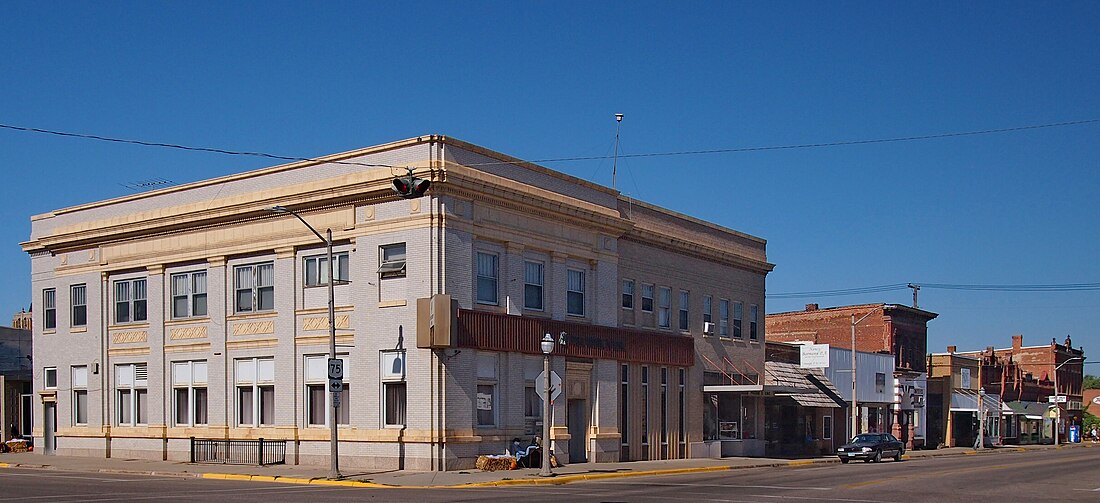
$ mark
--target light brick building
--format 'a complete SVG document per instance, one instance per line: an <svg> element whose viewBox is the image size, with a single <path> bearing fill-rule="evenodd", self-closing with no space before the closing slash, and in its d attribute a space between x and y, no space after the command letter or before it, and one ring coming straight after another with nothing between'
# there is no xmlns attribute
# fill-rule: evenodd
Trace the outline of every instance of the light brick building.
<svg viewBox="0 0 1100 503"><path fill-rule="evenodd" d="M330 403L323 363L328 349L327 272L324 245L293 216L264 211L275 204L294 210L320 232L331 229L334 241L336 338L346 368L338 415L342 466L436 470L470 467L478 454L503 452L513 439L538 432L542 414L534 380L543 364L537 341L547 332L564 341L552 355L552 367L564 380L564 390L553 406L552 435L557 456L567 460L615 461L762 452L759 374L764 362L764 282L770 269L764 240L621 196L616 191L451 138L424 136L360 150L58 210L32 218L31 238L21 246L31 255L35 346L36 452L183 460L189 458L189 438L285 440L287 463L328 463ZM718 429L703 382L736 367L738 379L709 390L737 417L737 438L704 434ZM417 340L430 316L417 307L450 298L456 304L449 341ZM410 167L433 184L425 197L400 200L389 188L395 171L377 166Z"/></svg>

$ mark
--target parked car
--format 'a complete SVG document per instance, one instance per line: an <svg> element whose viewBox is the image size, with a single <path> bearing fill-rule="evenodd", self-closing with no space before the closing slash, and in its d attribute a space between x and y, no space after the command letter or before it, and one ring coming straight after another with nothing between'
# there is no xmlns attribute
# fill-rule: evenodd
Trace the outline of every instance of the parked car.
<svg viewBox="0 0 1100 503"><path fill-rule="evenodd" d="M904 444L892 435L884 433L868 433L857 435L848 443L839 447L837 451L837 455L842 463L847 463L853 459L861 459L865 462L880 462L883 457L892 457L896 462L901 460L905 449Z"/></svg>

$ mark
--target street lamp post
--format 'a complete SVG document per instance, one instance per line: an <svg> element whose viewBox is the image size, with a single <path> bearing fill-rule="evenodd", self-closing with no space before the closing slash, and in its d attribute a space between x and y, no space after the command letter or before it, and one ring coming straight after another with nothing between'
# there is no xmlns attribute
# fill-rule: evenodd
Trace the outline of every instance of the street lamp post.
<svg viewBox="0 0 1100 503"><path fill-rule="evenodd" d="M857 392L857 373L856 368L857 364L856 345L856 325L861 322L876 311L872 310L857 320L854 314L851 317L851 371L852 387L850 419L850 431L849 438L854 438L859 429L857 425L858 417L857 413L858 409Z"/></svg>
<svg viewBox="0 0 1100 503"><path fill-rule="evenodd" d="M1084 357L1071 357L1061 363L1056 365L1054 369L1054 383L1055 409L1054 440L1054 445L1059 446L1059 430L1061 419L1061 402L1059 401L1060 393L1058 387L1058 370L1066 364L1076 360L1084 361ZM1055 359L1057 355L1055 352Z"/></svg>
<svg viewBox="0 0 1100 503"><path fill-rule="evenodd" d="M328 295L329 354L329 361L336 359L335 317L334 310L334 265L332 247L332 234L331 229L327 229L324 237L299 214L283 206L273 206L268 210L278 213L286 213L294 216L319 238L326 246L327 251L328 283L327 287ZM339 392L332 391L331 406L329 422L330 430L330 479L342 479L339 469L338 448L338 408Z"/></svg>
<svg viewBox="0 0 1100 503"><path fill-rule="evenodd" d="M550 353L555 349L555 342L550 334L546 333L540 343L540 348L544 356L544 370L543 419L542 445L541 449L542 457L540 471L539 475L546 477L553 475L550 465L550 420L551 386Z"/></svg>

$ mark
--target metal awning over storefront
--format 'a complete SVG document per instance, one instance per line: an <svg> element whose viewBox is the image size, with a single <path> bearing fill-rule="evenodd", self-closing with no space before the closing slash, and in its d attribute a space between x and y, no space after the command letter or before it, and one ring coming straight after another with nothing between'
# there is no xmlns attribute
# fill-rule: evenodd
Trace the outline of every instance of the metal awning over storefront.
<svg viewBox="0 0 1100 503"><path fill-rule="evenodd" d="M778 396L789 397L801 406L806 407L840 408L847 405L839 396L839 393L835 387L821 371L816 369L805 369L796 364L767 361L765 365L765 375L763 391Z"/></svg>
<svg viewBox="0 0 1100 503"><path fill-rule="evenodd" d="M1012 415L1021 416L1025 419L1038 421L1044 419L1044 415L1047 411L1049 407L1047 403L1024 401L1011 401L1004 404L1010 410ZM1006 411L1005 415L1011 414Z"/></svg>
<svg viewBox="0 0 1100 503"><path fill-rule="evenodd" d="M954 389L951 394L950 407L950 412L979 412L978 404L979 396L979 392L974 390L964 389ZM1000 396L995 394L984 394L983 409L987 411L994 411L1001 410L1001 403Z"/></svg>

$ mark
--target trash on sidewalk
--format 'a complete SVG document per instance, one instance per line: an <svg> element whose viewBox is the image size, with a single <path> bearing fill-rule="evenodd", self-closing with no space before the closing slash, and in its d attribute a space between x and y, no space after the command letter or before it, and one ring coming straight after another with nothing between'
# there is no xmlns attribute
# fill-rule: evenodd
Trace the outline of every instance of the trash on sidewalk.
<svg viewBox="0 0 1100 503"><path fill-rule="evenodd" d="M0 445L2 448L0 451L4 452L19 453L30 452L33 448L26 439L12 439Z"/></svg>

